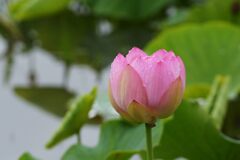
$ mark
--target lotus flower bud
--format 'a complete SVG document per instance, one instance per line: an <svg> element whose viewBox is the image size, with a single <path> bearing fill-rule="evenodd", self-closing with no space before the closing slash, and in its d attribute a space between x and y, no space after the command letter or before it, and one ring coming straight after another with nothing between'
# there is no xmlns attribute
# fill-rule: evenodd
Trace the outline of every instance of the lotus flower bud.
<svg viewBox="0 0 240 160"><path fill-rule="evenodd" d="M164 118L170 116L176 109L182 99L185 86L185 67L180 57L176 56L172 51L168 52L165 50L159 50L149 56L140 49L135 47L130 50L125 58L122 54L118 54L111 65L109 87L109 96L112 104L118 113L124 118L132 122L137 122L153 124L157 118Z"/></svg>

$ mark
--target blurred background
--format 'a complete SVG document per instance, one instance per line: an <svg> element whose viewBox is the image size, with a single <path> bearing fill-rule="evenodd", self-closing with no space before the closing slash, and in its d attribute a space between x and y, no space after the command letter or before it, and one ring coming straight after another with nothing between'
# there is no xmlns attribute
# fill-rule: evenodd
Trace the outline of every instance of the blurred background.
<svg viewBox="0 0 240 160"><path fill-rule="evenodd" d="M67 109L70 100L78 95L83 95L97 85L99 94L90 115L89 122L82 128L82 143L91 146L97 145L99 134L99 123L103 120L118 116L111 108L107 98L108 75L110 63L117 53L127 54L128 50L135 46L151 51L164 47L175 50L177 54L183 55L183 59L186 60L187 73L193 73L193 77L188 78L189 83L201 82L208 84L212 82L215 75L222 71L227 74L234 75L231 95L236 95L239 87L239 62L232 64L230 71L225 68L221 70L225 58L240 60L239 56L233 57L234 52L239 53L240 37L232 37L230 32L239 29L240 1L235 0L119 0L0 0L0 129L0 159L9 160L17 159L23 152L28 151L43 159L58 160L67 148L76 141L76 137L72 137L51 150L46 150L44 146L51 135L55 130ZM170 36L170 29L194 23L194 27L185 29L192 35L192 39L186 36L177 29ZM219 21L207 28L208 32L195 31L191 29L215 21ZM207 49L213 53L217 51L222 59L215 62L211 61L216 55L211 56ZM216 37L214 32L219 30L216 34L222 33L234 40L228 41L223 37ZM206 34L213 34L213 39L203 39ZM239 134L232 130L229 134L236 138ZM175 41L170 41L176 33L180 38L176 36ZM221 50L230 52L222 55ZM181 33L186 40L181 40ZM203 45L198 46L198 39ZM183 53L190 53L185 57ZM206 57L200 56L202 52ZM166 37L161 39L161 35ZM224 49L225 44L228 48ZM215 39L225 40L219 41Z"/></svg>

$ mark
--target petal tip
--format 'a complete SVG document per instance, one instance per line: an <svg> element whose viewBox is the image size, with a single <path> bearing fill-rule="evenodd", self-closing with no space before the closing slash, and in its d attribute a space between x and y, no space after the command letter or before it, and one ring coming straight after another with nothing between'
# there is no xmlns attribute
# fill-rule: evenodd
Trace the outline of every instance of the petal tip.
<svg viewBox="0 0 240 160"><path fill-rule="evenodd" d="M138 47L134 47L130 50L129 51L126 57L126 58L128 62L128 63L132 63L136 58L140 58L146 56L147 56L145 52L139 48Z"/></svg>

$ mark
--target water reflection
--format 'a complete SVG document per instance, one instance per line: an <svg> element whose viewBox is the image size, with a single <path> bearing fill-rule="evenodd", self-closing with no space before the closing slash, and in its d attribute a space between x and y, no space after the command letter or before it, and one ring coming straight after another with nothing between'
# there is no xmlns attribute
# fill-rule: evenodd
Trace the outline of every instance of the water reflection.
<svg viewBox="0 0 240 160"><path fill-rule="evenodd" d="M73 137L57 146L57 147L49 151L44 148L46 142L57 127L60 119L36 107L32 104L26 102L16 96L13 91L14 86L25 86L28 84L29 64L30 57L23 54L16 55L11 81L6 86L3 82L4 77L3 77L5 61L1 60L0 63L0 106L1 108L0 117L1 137L0 135L1 148L0 152L1 158L6 160L17 159L24 151L28 151L40 158L56 160L60 159L62 153L72 144L76 142L75 137ZM64 68L63 64L39 49L35 49L34 52L37 81L37 84L43 86L61 86L63 78ZM95 72L89 68L84 66L80 67L74 66L70 71L69 81L68 86L69 90L79 93L84 93L90 90L97 82ZM87 145L91 146L96 145L99 131L97 127L87 125L89 126L83 127L83 143ZM4 49L4 45L1 40L0 45L1 55ZM102 90L107 85L101 85Z"/></svg>

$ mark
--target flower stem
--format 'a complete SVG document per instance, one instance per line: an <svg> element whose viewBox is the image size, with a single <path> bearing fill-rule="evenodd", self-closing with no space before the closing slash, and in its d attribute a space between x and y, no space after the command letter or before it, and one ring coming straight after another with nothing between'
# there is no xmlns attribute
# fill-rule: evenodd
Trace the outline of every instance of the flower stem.
<svg viewBox="0 0 240 160"><path fill-rule="evenodd" d="M153 155L152 140L152 128L156 125L149 124L145 124L146 132L146 137L147 151L147 160L153 160Z"/></svg>
<svg viewBox="0 0 240 160"><path fill-rule="evenodd" d="M80 131L76 133L77 139L77 143L80 144L81 144L81 138Z"/></svg>

